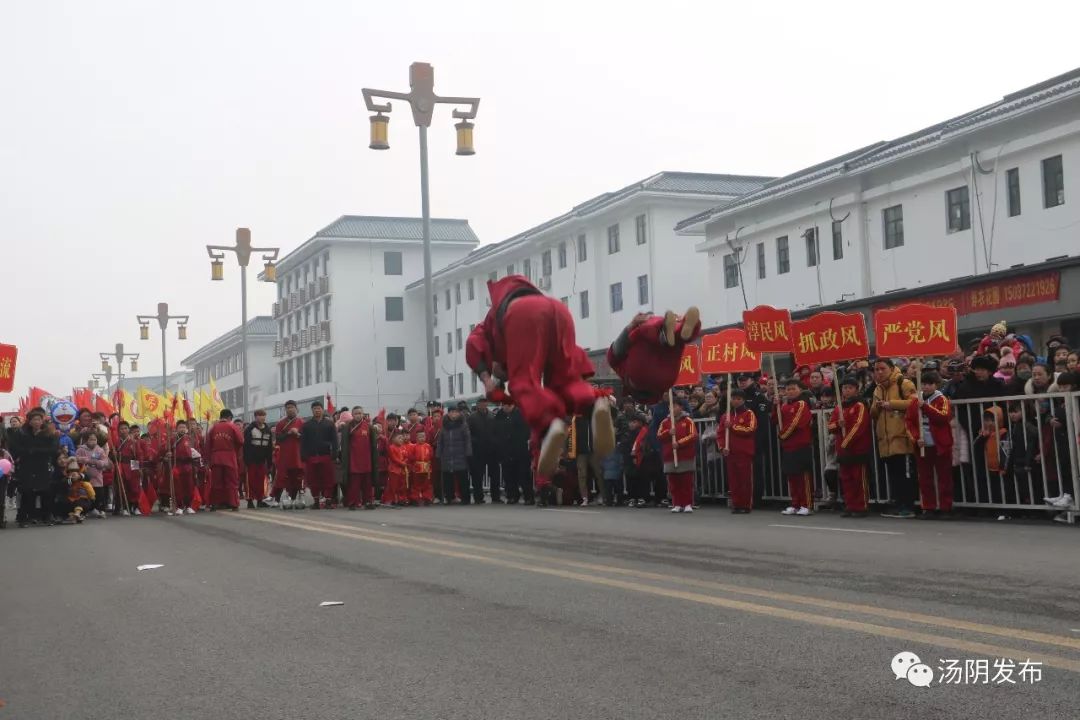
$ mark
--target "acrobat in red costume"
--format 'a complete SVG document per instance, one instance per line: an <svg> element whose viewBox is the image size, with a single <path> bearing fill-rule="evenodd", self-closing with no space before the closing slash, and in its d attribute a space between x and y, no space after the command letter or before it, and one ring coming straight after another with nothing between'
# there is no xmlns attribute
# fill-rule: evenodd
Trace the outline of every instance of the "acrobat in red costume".
<svg viewBox="0 0 1080 720"><path fill-rule="evenodd" d="M660 316L644 313L638 314L611 345L607 352L607 361L622 381L625 390L633 399L641 403L652 404L659 402L663 394L673 386L677 378L684 346L696 339L701 330L699 308L690 307L681 319L671 310Z"/></svg>
<svg viewBox="0 0 1080 720"><path fill-rule="evenodd" d="M509 389L531 429L534 440L542 437L538 470L543 475L550 475L555 470L567 433L564 417L592 412L594 454L604 457L614 450L614 434L608 398L585 380L596 372L584 351L576 344L574 322L564 303L545 295L523 276L511 275L498 281L487 283L492 305L486 317L470 334L466 348L466 362L482 379L489 394L496 390L496 377L508 380Z"/></svg>

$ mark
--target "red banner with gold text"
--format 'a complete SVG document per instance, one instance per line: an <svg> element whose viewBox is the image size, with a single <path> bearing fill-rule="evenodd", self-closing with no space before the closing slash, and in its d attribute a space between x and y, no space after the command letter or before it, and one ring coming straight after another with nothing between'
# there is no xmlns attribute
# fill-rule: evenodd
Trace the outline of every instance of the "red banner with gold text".
<svg viewBox="0 0 1080 720"><path fill-rule="evenodd" d="M788 353L792 351L792 321L790 311L786 309L779 309L769 306L762 305L743 312L743 323L747 338L747 344L750 349L756 352L773 352Z"/></svg>
<svg viewBox="0 0 1080 720"><path fill-rule="evenodd" d="M864 316L860 313L845 313L826 311L792 323L793 351L797 365L826 364L869 357L869 344Z"/></svg>
<svg viewBox="0 0 1080 720"><path fill-rule="evenodd" d="M881 357L922 357L948 355L957 352L957 311L955 307L920 304L908 304L899 307L879 310L874 313L874 328L877 355Z"/></svg>
<svg viewBox="0 0 1080 720"><path fill-rule="evenodd" d="M703 336L701 343L701 373L708 374L756 372L761 371L761 356L748 347L746 331L733 327L714 334Z"/></svg>

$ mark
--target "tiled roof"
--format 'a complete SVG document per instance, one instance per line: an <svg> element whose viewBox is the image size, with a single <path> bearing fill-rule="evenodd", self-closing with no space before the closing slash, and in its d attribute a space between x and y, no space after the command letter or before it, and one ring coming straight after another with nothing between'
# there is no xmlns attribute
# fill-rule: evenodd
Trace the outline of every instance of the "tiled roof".
<svg viewBox="0 0 1080 720"><path fill-rule="evenodd" d="M198 349L182 361L181 365L190 366L201 358L212 354L234 342L239 342L241 335L241 326L237 326ZM248 320L247 327L249 340L256 339L275 338L277 333L277 326L271 316L257 316Z"/></svg>
<svg viewBox="0 0 1080 720"><path fill-rule="evenodd" d="M474 264L489 255L516 245L525 244L553 228L576 218L582 218L638 193L653 193L673 195L695 194L704 196L712 195L722 199L725 195L730 199L759 188L771 177L665 171L612 192L604 193L574 207L568 212L558 216L498 243L492 243L476 249L463 258L434 273L435 278L451 272L460 267ZM422 280L409 284L410 289L423 284Z"/></svg>
<svg viewBox="0 0 1080 720"><path fill-rule="evenodd" d="M361 216L344 215L315 234L316 238L347 238L401 240L422 240L422 218L402 217ZM478 239L466 219L455 219L432 218L430 222L432 240L443 242L458 242L479 243Z"/></svg>
<svg viewBox="0 0 1080 720"><path fill-rule="evenodd" d="M681 221L675 228L679 231L745 207L759 204L787 193L820 183L837 176L884 164L897 158L936 144L954 139L957 135L998 119L1016 115L1038 106L1047 105L1063 99L1080 95L1080 68L1005 96L1002 100L890 141L881 141L771 181L760 188L722 205Z"/></svg>

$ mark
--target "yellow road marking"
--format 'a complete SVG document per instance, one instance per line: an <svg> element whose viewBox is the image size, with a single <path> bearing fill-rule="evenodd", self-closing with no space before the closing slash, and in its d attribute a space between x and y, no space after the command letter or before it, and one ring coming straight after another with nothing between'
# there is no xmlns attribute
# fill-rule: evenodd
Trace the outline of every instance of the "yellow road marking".
<svg viewBox="0 0 1080 720"><path fill-rule="evenodd" d="M412 550L441 556L475 561L490 565L635 592L670 598L827 627L850 630L867 634L959 650L996 658L1010 658L1019 662L1030 659L1040 660L1045 665L1080 673L1080 661L1058 656L1043 655L1028 651L857 621L811 614L807 612L731 599L682 590L665 588L584 574L558 568L545 567L455 550L424 546L415 542L416 538L408 536L386 537L394 534L348 526L280 519L244 514L229 517L272 524ZM495 549L478 546L466 546L488 552L500 552ZM451 546L462 544L437 540L433 543ZM948 627L959 627L956 621L948 621ZM564 562L554 558L541 557L536 559Z"/></svg>

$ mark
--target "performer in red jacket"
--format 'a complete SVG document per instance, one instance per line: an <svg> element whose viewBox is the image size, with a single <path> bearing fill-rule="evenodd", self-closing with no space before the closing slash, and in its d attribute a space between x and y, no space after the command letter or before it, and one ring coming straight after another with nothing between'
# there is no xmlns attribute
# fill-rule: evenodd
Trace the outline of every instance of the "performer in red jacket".
<svg viewBox="0 0 1080 720"><path fill-rule="evenodd" d="M410 502L429 505L433 502L432 472L434 456L434 450L430 444L426 442L426 433L421 429L417 434L417 442L409 445L409 498Z"/></svg>
<svg viewBox="0 0 1080 720"><path fill-rule="evenodd" d="M278 450L275 466L273 494L275 500L282 503L282 509L290 509L296 501L302 485L303 471L300 448L300 433L304 422L298 415L296 401L288 400L285 404L285 417L278 421L273 432L275 445ZM287 499L283 501L282 492L287 492Z"/></svg>
<svg viewBox="0 0 1080 720"><path fill-rule="evenodd" d="M188 425L186 421L180 419L176 424L176 436L171 452L174 469L174 480L177 514L194 514L195 510L191 508L195 484L192 441L188 431ZM166 462L170 459L170 451L166 446L163 458Z"/></svg>
<svg viewBox="0 0 1080 720"><path fill-rule="evenodd" d="M227 507L234 511L239 510L239 478L237 464L237 451L243 447L243 433L232 421L234 417L229 409L223 409L220 413L219 420L209 431L206 443L210 467L210 498L211 510Z"/></svg>
<svg viewBox="0 0 1080 720"><path fill-rule="evenodd" d="M567 434L567 428L563 418L593 410L593 453L602 458L614 451L614 430L608 398L584 380L596 372L583 350L576 344L574 323L569 311L560 301L545 295L522 275L512 275L488 284L492 305L486 317L469 336L466 349L466 362L479 376L489 394L495 391L498 379L507 379L511 393L532 431L534 442L541 438L538 471L544 475L551 475L557 466Z"/></svg>
<svg viewBox="0 0 1080 720"><path fill-rule="evenodd" d="M138 507L142 497L140 462L141 453L139 445L141 441L137 437L137 428L134 434L126 421L121 421L118 426L118 443L114 451L115 455L114 459L122 488L116 499L114 506L114 514L128 515L130 511L137 515L142 514Z"/></svg>
<svg viewBox="0 0 1080 720"><path fill-rule="evenodd" d="M374 507L372 476L375 465L373 454L373 441L370 422L362 413L361 408L353 408L353 419L346 432L348 453L348 484L345 491L344 504L351 509L357 509L361 504L369 509Z"/></svg>
<svg viewBox="0 0 1080 720"><path fill-rule="evenodd" d="M671 513L692 513L698 435L695 425L690 417L684 411L681 404L676 404L674 424L670 416L662 420L657 431L657 439L661 447L661 452L672 500Z"/></svg>
<svg viewBox="0 0 1080 720"><path fill-rule="evenodd" d="M406 435L404 431L399 430L394 433L387 448L387 474L386 485L382 499L383 505L394 507L405 504L408 499L407 479L409 459L408 449L405 443Z"/></svg>
<svg viewBox="0 0 1080 720"><path fill-rule="evenodd" d="M865 403L859 397L859 383L854 377L848 377L841 383L842 407L834 408L826 428L836 436L836 449L842 495L845 508L841 515L845 517L863 517L867 516L868 490L868 464L872 458L873 437L870 422L870 414Z"/></svg>
<svg viewBox="0 0 1080 720"><path fill-rule="evenodd" d="M722 416L717 428L717 444L725 459L725 471L728 484L729 504L734 514L743 514L751 512L753 499L753 468L756 446L757 416L745 403L745 393L741 390L732 390L730 411ZM729 431L730 427L730 445L726 444Z"/></svg>
<svg viewBox="0 0 1080 720"><path fill-rule="evenodd" d="M790 379L785 386L785 402L778 408L778 420L782 454L782 470L788 481L791 504L781 514L806 516L812 514L813 504L813 455L811 445L811 410L808 403L801 398L802 388L797 380Z"/></svg>
<svg viewBox="0 0 1080 720"><path fill-rule="evenodd" d="M940 377L936 371L924 371L921 376L922 396L908 407L905 418L908 435L919 449L916 456L922 514L919 518L926 519L934 517L948 518L953 508L953 492L952 459L953 439L951 427L952 409L948 398L939 391Z"/></svg>
<svg viewBox="0 0 1080 720"><path fill-rule="evenodd" d="M669 309L662 317L646 313L639 313L608 348L606 360L622 381L625 390L635 401L651 405L659 402L663 393L673 386L677 378L684 346L695 339L700 331L700 314L697 307L690 307L682 319Z"/></svg>

